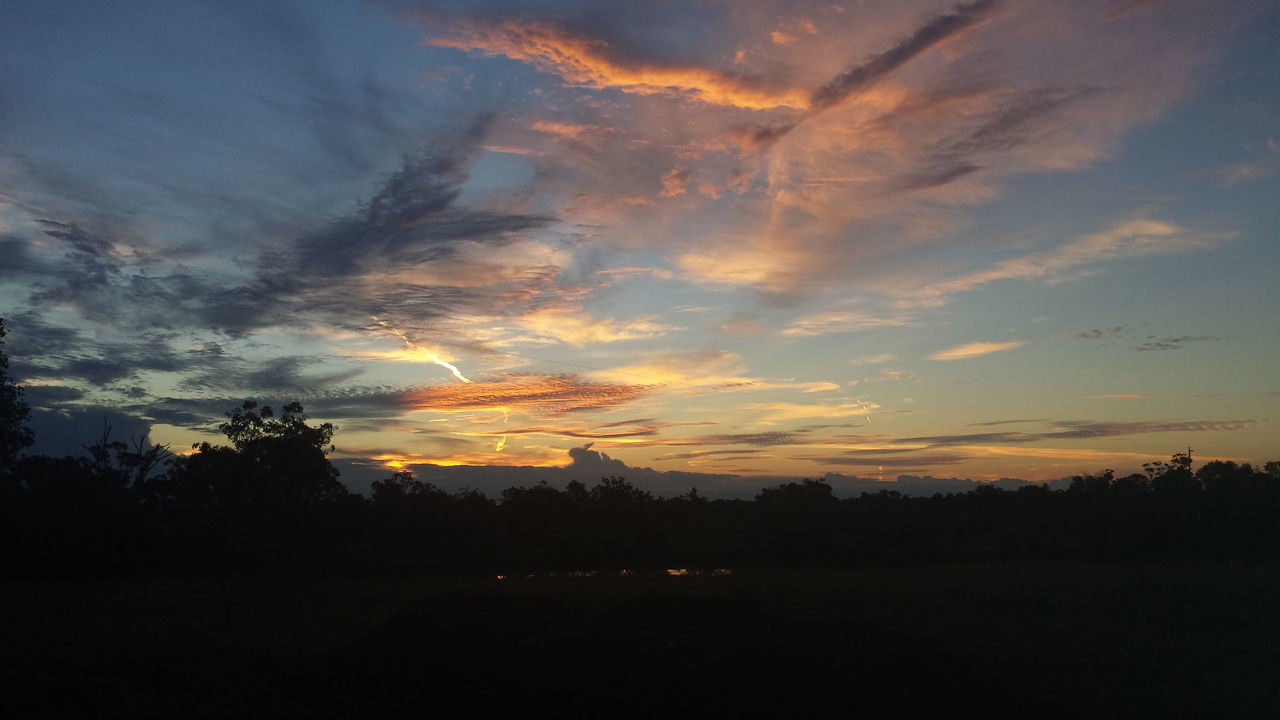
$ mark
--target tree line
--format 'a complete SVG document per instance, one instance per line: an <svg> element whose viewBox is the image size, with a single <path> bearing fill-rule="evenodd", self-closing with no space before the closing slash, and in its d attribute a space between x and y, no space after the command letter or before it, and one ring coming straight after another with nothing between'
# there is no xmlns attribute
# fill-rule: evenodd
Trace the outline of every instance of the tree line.
<svg viewBox="0 0 1280 720"><path fill-rule="evenodd" d="M1033 484L1011 492L989 484L962 494L908 497L889 489L840 500L823 481L805 480L763 489L752 501L703 498L696 490L672 498L659 498L619 477L604 477L596 485L510 487L495 499L473 490L447 492L401 471L373 484L370 498L347 492L328 457L335 428L329 423L312 425L298 402L274 409L248 400L228 413L220 428L228 444L201 443L188 455L174 456L161 446L112 439L109 426L84 455L58 458L22 453L33 441L20 388L7 379L7 357L0 351L0 556L5 574L192 574L269 571L391 573L426 571L511 573L571 569L654 569L672 567L835 566L999 561L1114 560L1206 558L1274 559L1280 549L1280 462L1259 467L1218 460L1194 468L1189 453L1145 465L1145 473L1116 477L1112 470L1076 476L1064 491Z"/></svg>

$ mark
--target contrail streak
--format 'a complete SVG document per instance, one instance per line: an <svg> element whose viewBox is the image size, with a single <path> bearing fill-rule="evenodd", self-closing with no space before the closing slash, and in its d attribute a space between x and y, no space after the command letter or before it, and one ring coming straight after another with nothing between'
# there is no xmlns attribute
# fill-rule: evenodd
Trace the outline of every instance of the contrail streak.
<svg viewBox="0 0 1280 720"><path fill-rule="evenodd" d="M465 383L472 383L456 366L444 360L431 350L419 346L409 338L406 334L374 315L370 315L376 323L386 329L400 339L408 350L425 356L428 360L449 370L456 378Z"/></svg>

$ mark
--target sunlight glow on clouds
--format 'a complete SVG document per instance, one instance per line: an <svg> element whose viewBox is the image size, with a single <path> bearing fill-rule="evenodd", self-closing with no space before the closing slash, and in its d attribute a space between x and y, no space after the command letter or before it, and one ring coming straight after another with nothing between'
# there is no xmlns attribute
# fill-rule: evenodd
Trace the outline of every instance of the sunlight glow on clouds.
<svg viewBox="0 0 1280 720"><path fill-rule="evenodd" d="M993 353L1006 351L1018 348L1026 343L1023 341L1009 341L1005 342L974 342L937 352L929 356L932 360L951 360L972 358Z"/></svg>
<svg viewBox="0 0 1280 720"><path fill-rule="evenodd" d="M413 410L431 412L454 413L480 411L508 411L542 415L555 415L611 408L635 400L650 391L645 385L622 385L584 381L572 375L532 375L510 374L498 380L477 381L469 384L438 385L415 390L407 397L407 406Z"/></svg>
<svg viewBox="0 0 1280 720"><path fill-rule="evenodd" d="M518 319L518 324L536 337L545 337L579 347L592 344L659 337L671 331L672 327L658 321L657 316L651 316L621 320L594 317L578 308L566 307L554 307L536 310Z"/></svg>
<svg viewBox="0 0 1280 720"><path fill-rule="evenodd" d="M1257 39L1280 12L1267 2L922 0L585 3L399 0L388 3L211 6L208 33L192 38L189 54L130 40L180 25L194 4L102 4L88 25L73 8L55 22L45 4L17 0L23 9L0 32L0 47L13 48L0 141L0 294L16 374L39 410L68 416L122 407L178 446L204 439L241 397L299 399L387 467L483 463L563 466L584 441L626 448L626 467L677 471L694 463L743 474L815 476L842 467L1048 476L1092 462L1126 463L1161 455L1206 428L1241 458L1269 450L1270 422L1213 419L1274 417L1276 263L1274 188L1280 177L1275 48ZM1015 433L1002 418L1048 418L1044 402L1090 420ZM475 382L454 383L429 354ZM1014 350L1033 348L988 362L950 362ZM402 333L399 350L374 316ZM1181 421L1193 394L1199 423ZM1044 441L1056 448L998 449ZM519 447L518 437L557 445Z"/></svg>
<svg viewBox="0 0 1280 720"><path fill-rule="evenodd" d="M1154 220L1130 220L1098 233L1089 234L1049 251L1003 261L989 269L927 286L914 295L923 303L941 303L947 296L972 290L982 285L1000 280L1037 278L1052 280L1066 271L1108 259L1206 249L1229 239L1230 235L1190 233L1172 224Z"/></svg>
<svg viewBox="0 0 1280 720"><path fill-rule="evenodd" d="M608 44L593 38L575 34L550 22L507 21L497 25L485 26L478 24L458 28L458 36L431 39L430 43L443 47L454 47L528 62L541 70L559 75L568 83L596 89L617 88L625 92L646 95L662 94L699 100L706 103L756 109L807 107L809 100L805 91L787 88L769 89L753 79L708 68L670 62L645 62L631 63L610 58Z"/></svg>

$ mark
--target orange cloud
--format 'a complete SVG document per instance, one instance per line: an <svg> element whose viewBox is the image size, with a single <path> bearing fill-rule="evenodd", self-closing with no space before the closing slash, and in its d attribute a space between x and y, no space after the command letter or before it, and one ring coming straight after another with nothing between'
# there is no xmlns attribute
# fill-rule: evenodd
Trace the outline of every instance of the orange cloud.
<svg viewBox="0 0 1280 720"><path fill-rule="evenodd" d="M1002 351L1012 350L1025 344L1025 341L1011 341L1002 343L986 342L974 342L941 351L929 356L932 360L950 360L971 358Z"/></svg>
<svg viewBox="0 0 1280 720"><path fill-rule="evenodd" d="M627 429L609 430L602 431L598 429L578 427L533 426L510 429L505 428L486 432L484 435L539 435L564 438L594 440L606 440L621 441L627 438L656 435L660 428L670 424L655 424L653 425L643 425Z"/></svg>
<svg viewBox="0 0 1280 720"><path fill-rule="evenodd" d="M599 126L575 124L547 121L536 121L530 127L536 131L556 135L570 139L576 139L585 134L593 132L608 132L610 129Z"/></svg>
<svg viewBox="0 0 1280 720"><path fill-rule="evenodd" d="M679 352L654 355L641 362L595 373L599 377L630 377L656 384L669 384L690 387L737 385L751 385L755 383L754 379L742 376L745 371L741 355L735 353L711 351L698 352Z"/></svg>
<svg viewBox="0 0 1280 720"><path fill-rule="evenodd" d="M910 324L906 318L899 316L879 316L853 311L830 311L800 316L791 321L791 325L780 332L784 335L797 336L810 336L831 333L850 332L875 328L898 327Z"/></svg>
<svg viewBox="0 0 1280 720"><path fill-rule="evenodd" d="M482 53L489 56L503 56L530 64L542 71L559 75L569 84L596 89L616 88L628 93L647 95L676 95L712 104L754 109L791 108L802 109L808 106L809 94L803 90L787 88L774 90L748 77L690 64L654 62L630 62L610 57L606 42L576 34L549 22L523 22L511 20L495 25L473 24L461 27L458 36L429 40L430 44Z"/></svg>
<svg viewBox="0 0 1280 720"><path fill-rule="evenodd" d="M536 309L518 319L516 324L537 336L562 342L579 347L593 343L606 343L627 340L652 338L667 334L673 328L658 321L655 315L621 320L595 317L577 307L553 307Z"/></svg>
<svg viewBox="0 0 1280 720"><path fill-rule="evenodd" d="M673 275L670 271L659 268L649 267L620 267L616 268L609 268L596 271L597 275L613 277L647 276L667 280L672 279Z"/></svg>
<svg viewBox="0 0 1280 720"><path fill-rule="evenodd" d="M437 385L409 392L405 403L411 410L450 413L484 411L503 411L550 415L615 408L639 398L651 391L648 385L603 383L587 381L573 375L532 375L510 374L497 381L479 381L467 384Z"/></svg>
<svg viewBox="0 0 1280 720"><path fill-rule="evenodd" d="M1166 222L1150 219L1137 219L1120 223L1101 232L1084 235L1057 248L1000 262L988 269L933 284L916 293L916 297L927 304L937 304L949 296L1000 280L1042 278L1051 279L1065 271L1105 259L1141 256L1202 249L1229 239L1229 235L1193 233Z"/></svg>
<svg viewBox="0 0 1280 720"><path fill-rule="evenodd" d="M746 410L763 412L762 422L779 422L789 420L812 418L841 418L855 416L866 416L881 406L872 402L861 401L849 403L815 405L779 402L748 405Z"/></svg>
<svg viewBox="0 0 1280 720"><path fill-rule="evenodd" d="M531 149L514 146L504 145L485 145L481 147L487 151L496 153L535 156L543 154L541 152Z"/></svg>
<svg viewBox="0 0 1280 720"><path fill-rule="evenodd" d="M686 189L686 183L690 174L687 168L672 168L662 179L663 190L659 193L659 198L666 198L678 196L685 193Z"/></svg>
<svg viewBox="0 0 1280 720"><path fill-rule="evenodd" d="M1142 453L1085 449L1015 447L1003 446L975 446L956 446L956 449L981 455L1034 457L1056 459L1089 460L1098 461L1151 460L1150 453Z"/></svg>
<svg viewBox="0 0 1280 720"><path fill-rule="evenodd" d="M566 465L564 451L550 448L541 448L542 452L528 453L516 455L510 453L502 454L494 452L436 454L404 453L383 453L372 456L373 460L383 463L385 467L394 470L401 470L414 465L461 466L510 466L533 467L558 467Z"/></svg>

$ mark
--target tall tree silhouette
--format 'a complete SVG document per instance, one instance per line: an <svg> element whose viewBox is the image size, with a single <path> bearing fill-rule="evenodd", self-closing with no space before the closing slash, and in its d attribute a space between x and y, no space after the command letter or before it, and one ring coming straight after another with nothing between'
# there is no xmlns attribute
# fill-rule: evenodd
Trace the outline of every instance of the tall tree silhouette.
<svg viewBox="0 0 1280 720"><path fill-rule="evenodd" d="M24 401L22 388L13 383L8 375L9 360L3 349L6 332L3 318L0 318L0 471L4 471L11 467L19 452L32 444L34 440L33 433L27 425L29 414L29 407Z"/></svg>
<svg viewBox="0 0 1280 720"><path fill-rule="evenodd" d="M339 472L326 458L335 427L329 423L311 427L300 403L284 405L278 417L270 406L259 407L255 401L247 400L227 414L228 421L218 426L231 443L231 447L202 443L195 446L197 452L188 458L178 479L187 481L184 492L209 493L202 501L210 506L255 506L257 510L299 508L333 500L349 494L337 479Z"/></svg>

